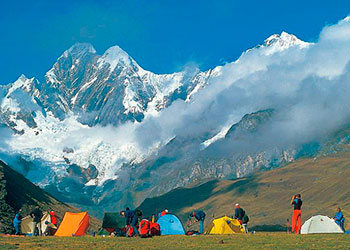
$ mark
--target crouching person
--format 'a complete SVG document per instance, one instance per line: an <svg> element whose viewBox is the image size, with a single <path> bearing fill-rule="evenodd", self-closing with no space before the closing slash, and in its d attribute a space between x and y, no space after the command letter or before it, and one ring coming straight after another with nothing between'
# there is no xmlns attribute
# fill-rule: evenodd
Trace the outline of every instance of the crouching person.
<svg viewBox="0 0 350 250"><path fill-rule="evenodd" d="M344 225L345 219L342 212L340 207L338 207L336 213L336 214L333 218L337 224L341 228L344 233L345 231Z"/></svg>
<svg viewBox="0 0 350 250"><path fill-rule="evenodd" d="M204 225L204 222L206 214L201 210L196 210L191 213L190 213L189 217L190 221L192 217L193 218L195 219L195 222L200 222L200 234L203 234L204 228L203 229Z"/></svg>
<svg viewBox="0 0 350 250"><path fill-rule="evenodd" d="M125 211L121 211L120 214L123 217L125 217L125 226L127 230L126 235L127 237L131 237L135 235L139 235L139 233L136 226L138 222L138 217L134 210L131 210L128 208L127 207ZM130 233L130 230L132 230L132 233Z"/></svg>

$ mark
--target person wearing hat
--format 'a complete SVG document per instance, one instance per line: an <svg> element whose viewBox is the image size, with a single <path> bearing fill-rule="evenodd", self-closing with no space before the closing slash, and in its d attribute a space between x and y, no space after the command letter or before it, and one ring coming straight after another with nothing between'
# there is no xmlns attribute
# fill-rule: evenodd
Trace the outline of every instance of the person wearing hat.
<svg viewBox="0 0 350 250"><path fill-rule="evenodd" d="M335 221L344 232L345 232L344 224L345 220L345 219L342 212L340 207L338 207L336 211L336 214L333 218Z"/></svg>
<svg viewBox="0 0 350 250"><path fill-rule="evenodd" d="M169 213L170 212L166 209L161 212L159 217L163 216Z"/></svg>
<svg viewBox="0 0 350 250"><path fill-rule="evenodd" d="M236 203L235 206L235 213L234 218L238 220L242 226L245 232L247 233L248 231L247 224L249 220L248 216L247 216L245 211L241 208L239 203Z"/></svg>
<svg viewBox="0 0 350 250"><path fill-rule="evenodd" d="M236 203L235 206L235 213L234 218L238 220L239 220L239 221L242 225L243 216L245 215L245 211L241 208L239 203Z"/></svg>
<svg viewBox="0 0 350 250"><path fill-rule="evenodd" d="M189 218L190 222L192 217L193 218L195 219L194 222L198 222L199 220L200 224L200 234L203 234L204 228L204 222L206 214L201 210L194 210L194 211L190 213Z"/></svg>

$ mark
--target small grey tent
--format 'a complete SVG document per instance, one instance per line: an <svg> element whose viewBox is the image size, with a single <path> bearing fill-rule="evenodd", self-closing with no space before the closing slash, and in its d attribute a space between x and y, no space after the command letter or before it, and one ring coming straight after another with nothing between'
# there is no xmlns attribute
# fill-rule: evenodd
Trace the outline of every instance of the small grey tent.
<svg viewBox="0 0 350 250"><path fill-rule="evenodd" d="M335 222L334 220L326 216L318 215L314 216L313 216L302 225L301 230L301 234L308 234L327 233L344 233L341 229Z"/></svg>

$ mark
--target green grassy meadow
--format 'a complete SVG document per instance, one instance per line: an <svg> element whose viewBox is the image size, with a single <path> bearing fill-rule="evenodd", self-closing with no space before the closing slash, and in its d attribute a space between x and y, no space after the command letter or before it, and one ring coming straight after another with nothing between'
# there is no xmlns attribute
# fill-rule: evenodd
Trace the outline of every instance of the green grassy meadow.
<svg viewBox="0 0 350 250"><path fill-rule="evenodd" d="M108 249L239 249L243 250L264 249L288 250L289 249L313 249L317 250L326 249L350 249L350 235L338 234L297 235L284 233L255 233L257 234L239 235L215 235L193 236L163 236L144 239L138 238L100 237L90 237L92 236L81 237L0 237L0 249L43 249L58 250L67 249L71 250L80 249L88 250L97 249L101 250Z"/></svg>

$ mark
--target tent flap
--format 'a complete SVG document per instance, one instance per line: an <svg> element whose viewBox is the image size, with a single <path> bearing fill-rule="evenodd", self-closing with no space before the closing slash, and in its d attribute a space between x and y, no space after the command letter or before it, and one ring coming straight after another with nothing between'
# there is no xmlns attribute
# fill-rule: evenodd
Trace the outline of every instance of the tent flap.
<svg viewBox="0 0 350 250"><path fill-rule="evenodd" d="M238 220L230 218L226 216L216 219L214 219L210 225L207 231L207 234L228 234L245 233L243 228L239 222Z"/></svg>
<svg viewBox="0 0 350 250"><path fill-rule="evenodd" d="M184 227L183 226L180 220L174 215L170 214L166 214L158 219L157 223L158 223L160 227L161 235L184 235L185 233Z"/></svg>
<svg viewBox="0 0 350 250"><path fill-rule="evenodd" d="M89 217L87 212L78 213L74 213L66 212L64 216L63 220L56 233L55 232L55 236L84 236L89 226Z"/></svg>
<svg viewBox="0 0 350 250"><path fill-rule="evenodd" d="M21 219L21 232L24 234L32 234L33 226L33 219L31 216L27 216ZM47 224L45 222L51 223L51 218L48 212L43 212L43 215L41 221L41 229L43 234L45 232L47 228Z"/></svg>

